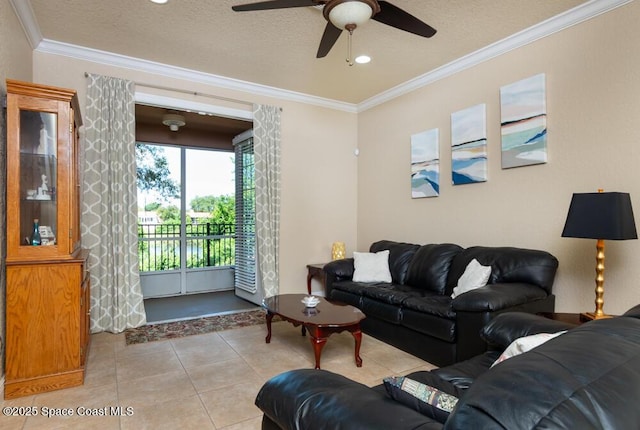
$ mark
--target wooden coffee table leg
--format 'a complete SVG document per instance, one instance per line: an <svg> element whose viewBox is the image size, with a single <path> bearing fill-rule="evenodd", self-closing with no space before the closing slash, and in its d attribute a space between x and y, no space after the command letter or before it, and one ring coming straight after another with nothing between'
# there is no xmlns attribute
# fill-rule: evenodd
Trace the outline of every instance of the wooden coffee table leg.
<svg viewBox="0 0 640 430"><path fill-rule="evenodd" d="M275 315L268 311L267 310L266 317L266 322L268 333L265 340L267 342L265 343L270 343L272 331L271 330L271 326L272 320L274 316Z"/></svg>
<svg viewBox="0 0 640 430"><path fill-rule="evenodd" d="M357 367L362 367L362 360L359 354L360 350L362 337L362 333L358 323L358 326L354 329L349 331L352 333L352 334L355 340L355 360Z"/></svg>
<svg viewBox="0 0 640 430"><path fill-rule="evenodd" d="M320 369L320 359L322 350L327 341L327 337L316 337L312 335L310 338L314 350L315 360L315 369Z"/></svg>

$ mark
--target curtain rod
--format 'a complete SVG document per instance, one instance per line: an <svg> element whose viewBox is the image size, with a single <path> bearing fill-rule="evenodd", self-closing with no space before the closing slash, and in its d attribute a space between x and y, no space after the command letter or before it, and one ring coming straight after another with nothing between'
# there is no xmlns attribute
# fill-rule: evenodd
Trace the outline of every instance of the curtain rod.
<svg viewBox="0 0 640 430"><path fill-rule="evenodd" d="M172 88L164 86L134 82L136 86L138 86L155 89L192 95L195 96L206 97L220 100L244 105L253 106L253 103L236 99L204 93L199 92L180 89ZM89 72L84 72L85 78L89 76Z"/></svg>

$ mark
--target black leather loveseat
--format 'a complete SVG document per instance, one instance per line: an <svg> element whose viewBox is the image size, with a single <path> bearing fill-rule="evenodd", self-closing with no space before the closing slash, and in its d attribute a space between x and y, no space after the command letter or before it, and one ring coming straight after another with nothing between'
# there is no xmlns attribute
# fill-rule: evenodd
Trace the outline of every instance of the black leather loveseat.
<svg viewBox="0 0 640 430"><path fill-rule="evenodd" d="M433 244L421 245L383 240L371 244L370 253L389 250L388 264L393 282L371 283L353 282L354 258L333 261L324 267L326 278L326 294L328 298L356 306L368 317L361 323L364 332L434 364L443 366L472 357L486 350L486 346L478 333L498 312L519 311L531 313L553 312L556 298L552 293L552 287L558 265L557 259L548 252L510 247L471 247L466 249L454 244ZM486 286L452 298L451 293L470 262L475 259L483 266L491 266L491 274Z"/></svg>
<svg viewBox="0 0 640 430"><path fill-rule="evenodd" d="M492 429L627 430L640 428L640 409L636 406L640 395L640 305L619 317L592 321L577 327L519 312L502 314L493 319L481 332L491 347L488 351L469 360L436 370L411 373L406 377L441 390L458 399L450 415L432 417L424 402L403 398L393 399L384 384L371 388L331 372L307 369L295 370L275 376L265 384L257 395L256 404L264 412L262 428L266 430L319 429L345 430L408 429L416 430L439 429L451 430ZM552 333L567 329L568 331L531 350L491 367L504 348L517 338L541 332Z"/></svg>

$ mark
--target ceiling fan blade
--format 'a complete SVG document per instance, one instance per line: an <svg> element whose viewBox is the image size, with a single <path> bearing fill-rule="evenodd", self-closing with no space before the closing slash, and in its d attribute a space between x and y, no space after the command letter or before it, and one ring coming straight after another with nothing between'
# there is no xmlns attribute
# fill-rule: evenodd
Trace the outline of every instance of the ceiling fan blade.
<svg viewBox="0 0 640 430"><path fill-rule="evenodd" d="M341 34L342 30L334 26L331 22L327 22L320 44L318 49L316 58L322 58L326 56L330 51L334 45Z"/></svg>
<svg viewBox="0 0 640 430"><path fill-rule="evenodd" d="M232 6L232 10L237 11L251 11L264 10L301 7L314 6L318 5L318 2L313 0L271 0L269 1L265 1L247 4Z"/></svg>
<svg viewBox="0 0 640 430"><path fill-rule="evenodd" d="M380 5L381 11L372 17L372 19L387 25L421 36L429 38L433 36L436 32L435 29L417 18L394 5L386 1L378 0L378 4Z"/></svg>

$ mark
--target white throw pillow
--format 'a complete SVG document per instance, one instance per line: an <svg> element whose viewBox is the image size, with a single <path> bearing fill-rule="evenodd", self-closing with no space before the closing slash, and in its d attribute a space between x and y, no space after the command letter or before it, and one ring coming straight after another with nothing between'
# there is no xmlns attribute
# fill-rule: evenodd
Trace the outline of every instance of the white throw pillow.
<svg viewBox="0 0 640 430"><path fill-rule="evenodd" d="M485 286L487 283L491 274L491 266L483 266L474 258L467 266L464 273L459 279L457 285L453 290L451 297L452 299L466 292Z"/></svg>
<svg viewBox="0 0 640 430"><path fill-rule="evenodd" d="M390 273L388 261L389 255L389 249L375 253L366 253L354 252L354 268L355 270L352 279L355 282L392 282L392 278Z"/></svg>
<svg viewBox="0 0 640 430"><path fill-rule="evenodd" d="M493 364L492 364L491 368L497 364L510 358L528 351L544 343L549 340L566 332L566 330L555 333L540 333L519 338L513 341Z"/></svg>

